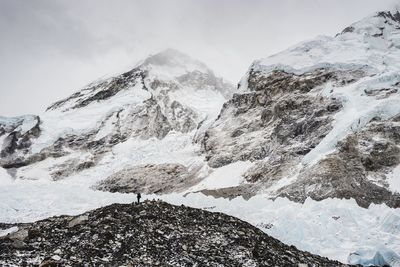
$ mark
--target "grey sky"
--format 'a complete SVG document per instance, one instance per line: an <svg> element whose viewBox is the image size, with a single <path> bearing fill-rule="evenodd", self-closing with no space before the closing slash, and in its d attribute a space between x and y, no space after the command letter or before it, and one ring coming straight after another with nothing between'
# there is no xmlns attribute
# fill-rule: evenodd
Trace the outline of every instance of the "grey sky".
<svg viewBox="0 0 400 267"><path fill-rule="evenodd" d="M263 0L136 0L63 0L0 0L0 115L7 116L41 112L51 103L70 94L90 82L100 77L124 71L149 54L154 53L166 48L175 48L203 61L221 75L235 83L239 80L253 60L270 55L306 39L322 34L333 35L350 24L376 11L388 9L400 0Z"/></svg>

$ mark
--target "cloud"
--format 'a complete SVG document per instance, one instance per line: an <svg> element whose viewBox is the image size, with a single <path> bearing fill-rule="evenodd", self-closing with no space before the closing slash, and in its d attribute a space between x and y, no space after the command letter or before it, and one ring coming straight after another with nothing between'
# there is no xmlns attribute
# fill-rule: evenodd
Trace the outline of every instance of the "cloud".
<svg viewBox="0 0 400 267"><path fill-rule="evenodd" d="M282 0L278 1L254 0L250 1L240 0L157 0L83 0L79 1L59 0L37 0L33 1L11 0L1 0L0 5L0 115L15 115L25 113L38 113L51 103L70 94L98 77L114 74L127 69L149 54L169 47L178 49L205 62L218 73L236 83L254 59L268 56L296 43L320 34L333 35L351 23L378 10L388 9L399 1L387 0L338 0L334 1L318 0Z"/></svg>

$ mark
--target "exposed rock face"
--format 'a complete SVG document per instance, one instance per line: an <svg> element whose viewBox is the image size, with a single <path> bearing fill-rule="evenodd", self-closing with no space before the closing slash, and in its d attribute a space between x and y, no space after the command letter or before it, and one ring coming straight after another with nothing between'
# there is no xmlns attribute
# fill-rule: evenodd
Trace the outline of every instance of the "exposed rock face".
<svg viewBox="0 0 400 267"><path fill-rule="evenodd" d="M386 188L387 182L385 178L385 174L389 173L394 167L400 164L400 125L394 117L388 120L372 121L369 123L359 132L348 135L345 139L337 144L337 151L329 155L310 168L301 173L297 181L280 189L280 195L285 196L298 201L303 201L308 197L318 200L329 198L354 198L360 206L367 207L372 203L380 204L385 202L388 206L395 207L400 207L400 194L392 192Z"/></svg>
<svg viewBox="0 0 400 267"><path fill-rule="evenodd" d="M51 168L51 172L50 174L54 181L55 180L59 180L69 176L70 175L74 173L78 173L83 170L93 167L96 163L96 159L94 158L82 159L84 158L73 158L71 159L66 161L59 164L54 164Z"/></svg>
<svg viewBox="0 0 400 267"><path fill-rule="evenodd" d="M65 99L57 102L48 107L47 110L55 110L61 108L65 110L71 109L75 109L84 107L94 102L102 101L108 99L112 97L122 90L135 86L139 82L146 77L146 71L139 68L134 69L118 76L117 77L91 84L87 87L81 91L76 93ZM68 106L69 103L72 103L72 106Z"/></svg>
<svg viewBox="0 0 400 267"><path fill-rule="evenodd" d="M351 73L332 70L318 70L300 75L279 71L274 71L266 76L254 71L250 71L248 82L250 93L235 94L231 100L225 103L217 122L207 131L203 143L204 150L207 155L210 166L219 167L240 160L257 160L269 157L273 159L277 157L297 157L307 153L318 144L321 139L333 128L331 124L333 115L341 109L342 105L338 99L322 97L318 93L323 89L322 85L328 82L345 83L355 81L364 73L360 70L354 72L353 76Z"/></svg>
<svg viewBox="0 0 400 267"><path fill-rule="evenodd" d="M170 123L167 118L162 112L160 105L153 99L150 99L145 101L143 106L133 107L131 111L126 116L119 120L117 120L119 128L117 132L121 133L122 136L121 141L125 140L131 136L138 136L144 138L155 137L161 139L165 137L172 128Z"/></svg>
<svg viewBox="0 0 400 267"><path fill-rule="evenodd" d="M10 168L22 166L23 157L29 150L31 146L33 141L39 136L41 132L40 125L41 121L39 116L28 115L26 116L18 117L10 119L4 118L0 118L0 166L4 166Z"/></svg>
<svg viewBox="0 0 400 267"><path fill-rule="evenodd" d="M354 74L326 69L326 70L319 69L302 75L293 74L282 71L275 71L265 76L258 72L250 71L248 80L249 92L234 95L232 99L225 104L218 119L206 133L202 143L203 151L206 153L209 165L213 167L219 167L240 160L250 160L257 163L245 173L245 177L248 182L258 184L263 186L251 186L247 185L239 186L237 190L233 189L216 192L217 196L224 192L229 192L228 197L239 195L253 195L259 190L272 185L286 176L291 175L303 156L316 147L332 128L333 117L342 107L341 101L334 97L322 97L319 92L323 89L323 85L329 82L341 84L345 81L349 83L358 79L364 73L360 70L354 72Z"/></svg>
<svg viewBox="0 0 400 267"><path fill-rule="evenodd" d="M198 182L196 174L198 169L189 171L185 166L178 164L150 164L146 165L143 165L120 171L102 181L95 188L99 190L114 192L131 193L159 194L166 193L178 192L188 188Z"/></svg>
<svg viewBox="0 0 400 267"><path fill-rule="evenodd" d="M0 237L0 264L24 266L28 265L39 266L49 266L82 265L89 264L99 266L193 266L198 264L213 266L345 266L341 263L300 251L293 246L288 246L267 235L260 230L238 219L219 213L213 213L197 209L175 206L160 202L146 202L139 205L113 205L89 212L83 215L74 217L65 216L56 217L30 224L19 225L19 231L4 237Z"/></svg>

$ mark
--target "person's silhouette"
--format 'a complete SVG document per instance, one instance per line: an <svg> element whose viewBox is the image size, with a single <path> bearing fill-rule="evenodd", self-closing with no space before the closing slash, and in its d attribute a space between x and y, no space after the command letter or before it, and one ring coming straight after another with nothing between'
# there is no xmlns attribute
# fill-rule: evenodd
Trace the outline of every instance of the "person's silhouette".
<svg viewBox="0 0 400 267"><path fill-rule="evenodd" d="M140 202L141 194L139 193L137 193L137 204L141 203Z"/></svg>

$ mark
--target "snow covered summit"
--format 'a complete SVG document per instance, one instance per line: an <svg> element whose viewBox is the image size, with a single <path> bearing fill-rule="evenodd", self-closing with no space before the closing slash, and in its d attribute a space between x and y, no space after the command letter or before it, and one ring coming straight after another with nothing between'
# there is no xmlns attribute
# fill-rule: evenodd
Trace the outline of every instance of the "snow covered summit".
<svg viewBox="0 0 400 267"><path fill-rule="evenodd" d="M170 133L183 134L190 133L198 129L198 133L217 116L222 105L233 92L233 87L215 74L204 64L176 50L168 49L144 60L131 70L120 75L93 83L67 98L52 104L46 112L37 117L36 130L34 135L27 135L26 131L19 131L30 123L17 118L0 121L2 141L0 145L2 153L0 164L5 168L14 170L10 173L16 178L29 179L42 179L46 177L52 180L66 177L96 165L119 144L134 140L163 139ZM138 164L134 160L129 162L129 157L122 157L132 165ZM41 173L36 171L42 169Z"/></svg>
<svg viewBox="0 0 400 267"><path fill-rule="evenodd" d="M164 73L168 76L172 74L173 75L178 76L186 74L188 72L199 71L205 73L212 72L205 64L177 50L173 49L167 49L163 51L154 55L152 55L145 59L139 66L149 69L154 72L160 71L156 74Z"/></svg>
<svg viewBox="0 0 400 267"><path fill-rule="evenodd" d="M390 12L379 12L373 16L365 18L347 27L340 33L334 37L326 36L320 36L314 39L301 43L282 52L254 62L252 68L256 70L270 71L276 69L286 69L290 71L299 73L310 70L314 68L327 67L334 67L343 69L367 67L374 71L382 71L397 70L399 67L398 59L400 44L400 14L398 10Z"/></svg>

